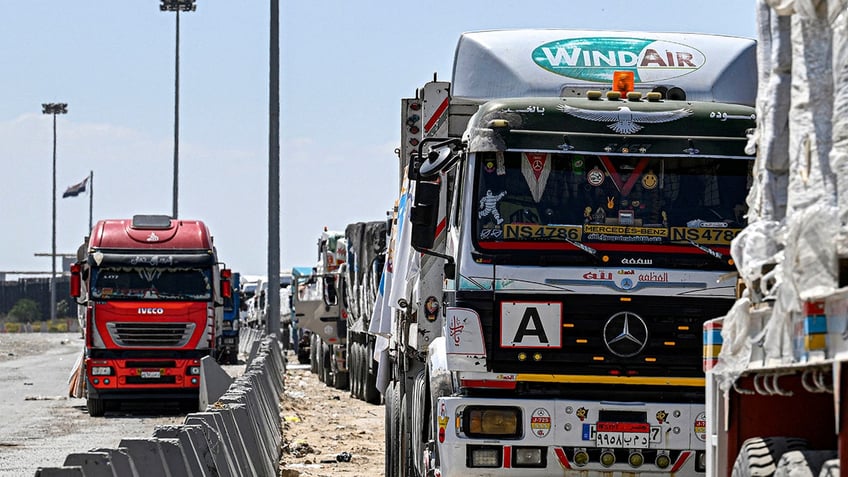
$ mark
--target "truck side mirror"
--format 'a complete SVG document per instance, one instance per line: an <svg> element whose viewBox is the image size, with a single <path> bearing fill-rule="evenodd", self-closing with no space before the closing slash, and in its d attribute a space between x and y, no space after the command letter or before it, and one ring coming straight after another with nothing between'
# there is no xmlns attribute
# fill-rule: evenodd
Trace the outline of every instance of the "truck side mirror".
<svg viewBox="0 0 848 477"><path fill-rule="evenodd" d="M438 215L440 192L440 182L432 182L418 181L416 187L414 201L410 211L410 222L412 226L411 235L411 243L414 249L418 250L423 249L430 249L434 245Z"/></svg>
<svg viewBox="0 0 848 477"><path fill-rule="evenodd" d="M79 263L75 263L70 265L70 297L77 298L81 296L81 267Z"/></svg>
<svg viewBox="0 0 848 477"><path fill-rule="evenodd" d="M327 307L337 305L337 294L336 281L335 276L325 276L323 286L324 284L324 294L323 296L324 302Z"/></svg>
<svg viewBox="0 0 848 477"><path fill-rule="evenodd" d="M438 175L439 172L447 171L458 161L461 156L458 152L453 149L456 145L455 141L451 141L446 145L437 146L428 153L426 160L421 163L418 173L420 178L430 179Z"/></svg>

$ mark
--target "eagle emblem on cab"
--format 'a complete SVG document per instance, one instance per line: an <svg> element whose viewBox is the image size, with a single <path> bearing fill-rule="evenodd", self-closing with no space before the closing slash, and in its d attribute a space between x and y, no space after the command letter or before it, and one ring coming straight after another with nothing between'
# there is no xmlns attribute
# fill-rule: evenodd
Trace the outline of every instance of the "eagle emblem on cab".
<svg viewBox="0 0 848 477"><path fill-rule="evenodd" d="M644 128L638 123L663 123L677 120L693 115L693 110L683 108L667 111L632 111L628 106L620 106L616 111L602 111L577 108L564 104L559 104L558 109L565 113L578 118L594 121L612 123L606 126L620 134L633 134Z"/></svg>

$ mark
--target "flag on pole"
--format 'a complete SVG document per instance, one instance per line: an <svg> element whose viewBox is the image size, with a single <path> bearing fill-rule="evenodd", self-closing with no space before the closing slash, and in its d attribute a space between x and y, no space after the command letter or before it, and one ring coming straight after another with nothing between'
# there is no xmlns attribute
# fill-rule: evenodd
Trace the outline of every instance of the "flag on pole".
<svg viewBox="0 0 848 477"><path fill-rule="evenodd" d="M86 187L89 177L87 177L81 182L71 186L66 189L62 196L63 198L70 197L74 197L86 191Z"/></svg>

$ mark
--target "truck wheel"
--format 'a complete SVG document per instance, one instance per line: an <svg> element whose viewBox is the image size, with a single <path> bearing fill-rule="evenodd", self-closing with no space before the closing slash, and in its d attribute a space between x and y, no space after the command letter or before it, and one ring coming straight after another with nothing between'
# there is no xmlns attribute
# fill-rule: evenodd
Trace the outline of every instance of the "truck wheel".
<svg viewBox="0 0 848 477"><path fill-rule="evenodd" d="M297 356L299 364L311 364L310 361L310 357L308 351L304 350L302 346L298 350Z"/></svg>
<svg viewBox="0 0 848 477"><path fill-rule="evenodd" d="M376 366L371 366L373 363L373 345L363 345L364 357L362 371L363 379L362 388L363 400L371 404L375 404L379 405L381 400L381 395L376 385L377 379L377 370ZM370 372L373 367L374 371Z"/></svg>
<svg viewBox="0 0 848 477"><path fill-rule="evenodd" d="M823 468L825 463L833 459L838 459L838 454L836 450L800 450L798 451L788 451L780 457L774 476L779 477L803 476L807 475L820 477L820 472Z"/></svg>
<svg viewBox="0 0 848 477"><path fill-rule="evenodd" d="M399 462L398 477L416 477L415 470L412 460L412 445L411 440L413 436L412 422L406 420L410 414L409 410L410 400L412 397L412 389L408 387L404 394L399 393L400 405L400 421L398 426L399 430Z"/></svg>
<svg viewBox="0 0 848 477"><path fill-rule="evenodd" d="M366 352L365 348L362 344L358 343L356 345L357 357L356 355L357 376L356 391L358 399L365 400L365 380L367 372L365 365Z"/></svg>
<svg viewBox="0 0 848 477"><path fill-rule="evenodd" d="M743 443L732 470L732 477L743 477L770 476L774 474L781 456L786 452L796 450L803 450L807 448L808 442L802 438L782 437L754 437L748 439Z"/></svg>
<svg viewBox="0 0 848 477"><path fill-rule="evenodd" d="M316 371L318 378L320 382L325 382L324 363L323 343L319 340L316 340L316 352L315 350L316 358Z"/></svg>
<svg viewBox="0 0 848 477"><path fill-rule="evenodd" d="M310 335L310 369L313 374L318 374L318 360L317 351L318 349L316 341L316 335L312 334L314 335Z"/></svg>
<svg viewBox="0 0 848 477"><path fill-rule="evenodd" d="M349 380L350 396L356 399L360 399L359 394L359 358L358 343L352 341L348 337L348 358Z"/></svg>
<svg viewBox="0 0 848 477"><path fill-rule="evenodd" d="M833 459L825 462L818 477L836 477L840 476L840 459Z"/></svg>
<svg viewBox="0 0 848 477"><path fill-rule="evenodd" d="M102 417L105 413L105 400L98 398L92 398L88 397L86 402L87 410L91 417Z"/></svg>
<svg viewBox="0 0 848 477"><path fill-rule="evenodd" d="M400 435L398 431L400 419L400 405L397 390L398 387L396 382L390 382L387 386L386 393L385 418L385 450L386 454L385 459L385 477L399 477L398 471L399 465L399 443Z"/></svg>
<svg viewBox="0 0 848 477"><path fill-rule="evenodd" d="M349 371L343 371L339 369L339 363L336 357L336 348L328 346L330 363L330 371L332 375L332 385L335 389L342 390L348 390L350 381L349 376ZM349 360L351 355L347 354L344 358L348 360L348 365L350 364Z"/></svg>
<svg viewBox="0 0 848 477"><path fill-rule="evenodd" d="M321 381L329 386L333 386L333 375L331 371L332 359L332 353L329 346L321 341L321 366L319 372L322 378Z"/></svg>
<svg viewBox="0 0 848 477"><path fill-rule="evenodd" d="M337 370L333 372L333 385L336 389L341 390L347 390L349 387L349 372L342 372Z"/></svg>

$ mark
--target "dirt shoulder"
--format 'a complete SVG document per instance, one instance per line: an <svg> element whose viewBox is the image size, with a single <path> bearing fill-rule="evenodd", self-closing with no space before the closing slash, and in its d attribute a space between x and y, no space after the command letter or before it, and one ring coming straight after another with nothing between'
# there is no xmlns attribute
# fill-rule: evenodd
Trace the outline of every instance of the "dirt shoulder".
<svg viewBox="0 0 848 477"><path fill-rule="evenodd" d="M280 467L282 477L384 476L384 406L367 403L350 397L349 391L341 391L328 387L309 371L308 366L291 364L297 360L290 359L286 375L285 394L282 405L283 427L283 449Z"/></svg>

